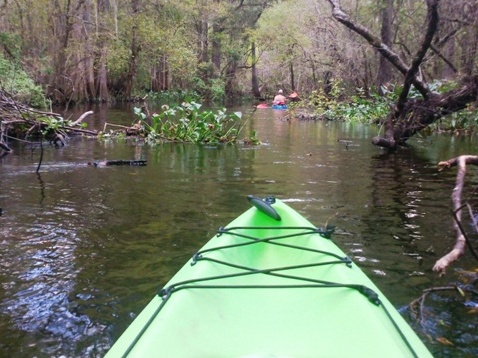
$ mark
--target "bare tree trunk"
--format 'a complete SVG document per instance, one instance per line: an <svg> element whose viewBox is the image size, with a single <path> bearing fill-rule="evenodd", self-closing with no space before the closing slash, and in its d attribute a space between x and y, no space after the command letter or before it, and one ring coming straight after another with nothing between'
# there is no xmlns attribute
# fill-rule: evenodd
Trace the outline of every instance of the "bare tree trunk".
<svg viewBox="0 0 478 358"><path fill-rule="evenodd" d="M408 100L397 118L394 112L389 113L389 117L385 121L385 137L374 137L372 140L373 144L387 148L394 149L399 145L403 144L415 134L444 116L457 112L466 108L468 104L474 102L478 94L478 76L466 77L460 82L461 88L449 92L438 96L438 95L426 100Z"/></svg>
<svg viewBox="0 0 478 358"><path fill-rule="evenodd" d="M234 83L235 75L237 68L237 63L235 60L231 60L229 64L226 69L226 76L225 93L227 97L232 98L234 94Z"/></svg>
<svg viewBox="0 0 478 358"><path fill-rule="evenodd" d="M202 21L201 26L201 44L200 63L204 63L208 62L209 40L208 27L209 27L207 22L206 21Z"/></svg>
<svg viewBox="0 0 478 358"><path fill-rule="evenodd" d="M161 90L161 86L160 73L159 64L153 66L150 73L151 81L150 90L154 92L158 92Z"/></svg>
<svg viewBox="0 0 478 358"><path fill-rule="evenodd" d="M161 89L165 91L169 89L169 67L168 58L166 55L162 55L164 56L161 56L161 76L162 82Z"/></svg>
<svg viewBox="0 0 478 358"><path fill-rule="evenodd" d="M151 90L155 92L164 91L168 89L169 85L169 74L167 56L161 55L159 59L157 64L153 68L151 72Z"/></svg>
<svg viewBox="0 0 478 358"><path fill-rule="evenodd" d="M84 6L78 12L76 17L83 21L75 21L72 26L71 34L74 41L80 44L83 44L84 48L79 47L74 52L70 49L71 66L68 72L72 85L72 95L69 97L75 102L92 99L88 89L89 72L88 65L88 61L91 55L89 33L90 21L89 10L90 0L84 0ZM94 76L92 72L90 76Z"/></svg>
<svg viewBox="0 0 478 358"><path fill-rule="evenodd" d="M213 66L213 76L217 76L220 74L221 68L221 40L220 42L221 27L219 24L215 23L213 24L212 45L212 52L211 59Z"/></svg>
<svg viewBox="0 0 478 358"><path fill-rule="evenodd" d="M324 86L323 91L324 89L324 94L328 96L331 94L332 90L332 79L333 75L331 71L326 71L324 74Z"/></svg>
<svg viewBox="0 0 478 358"><path fill-rule="evenodd" d="M202 18L206 16L207 9L206 11L207 0L199 0L199 18L196 25L197 31L197 53L198 63L206 63L208 60L208 49L209 47L208 28L209 25L207 21Z"/></svg>
<svg viewBox="0 0 478 358"><path fill-rule="evenodd" d="M140 8L141 0L132 0L132 13L133 21L131 37L130 57L129 62L128 71L126 75L124 91L124 97L127 99L131 98L131 96L137 71L137 67L138 57L140 51L140 47L138 35L138 23L137 19L139 12Z"/></svg>
<svg viewBox="0 0 478 358"><path fill-rule="evenodd" d="M261 98L261 94L260 91L258 78L257 73L257 69L256 65L257 61L256 50L255 42L251 42L251 56L252 60L251 71L251 79L252 91L254 98Z"/></svg>
<svg viewBox="0 0 478 358"><path fill-rule="evenodd" d="M207 0L198 0L199 4L199 18L196 23L197 35L197 57L198 65L197 67L198 75L202 80L207 87L210 81L212 69L209 62L209 23L205 19L207 12ZM206 98L206 101L209 101L210 93L204 88L202 89L206 92L201 94Z"/></svg>
<svg viewBox="0 0 478 358"><path fill-rule="evenodd" d="M314 88L318 81L317 74L317 72L315 62L313 56L309 56L309 60L312 74L312 81Z"/></svg>
<svg viewBox="0 0 478 358"><path fill-rule="evenodd" d="M108 80L107 76L106 53L107 50L105 45L102 45L98 68L97 79L96 78L97 84L97 96L100 101L105 102L109 100Z"/></svg>
<svg viewBox="0 0 478 358"><path fill-rule="evenodd" d="M98 40L97 46L99 54L95 83L95 95L99 101L104 102L108 101L110 96L108 86L107 56L108 50L108 42L112 37L110 31L105 31L103 30L107 25L103 23L103 17L107 14L113 13L113 17L115 26L113 33L117 36L117 15L116 0L98 0L96 11L97 11L96 19L100 19L96 23L96 32Z"/></svg>
<svg viewBox="0 0 478 358"><path fill-rule="evenodd" d="M392 32L393 4L393 0L382 0L382 16L381 39L382 43L392 49ZM377 81L377 86L379 95L384 95L387 87L389 83L392 78L392 64L383 56L379 56L379 63Z"/></svg>
<svg viewBox="0 0 478 358"><path fill-rule="evenodd" d="M53 52L56 54L54 81L52 85L54 90L53 92L56 98L56 102L61 103L67 103L71 98L74 88L70 71L70 66L67 60L67 55L70 38L74 28L75 21L85 0L78 0L76 7L72 8L71 0L67 0L64 11L57 0L53 4L58 17L52 19L53 25L54 36L60 36L60 41L58 50Z"/></svg>
<svg viewBox="0 0 478 358"><path fill-rule="evenodd" d="M295 91L295 79L294 66L292 61L290 61L289 65L290 83L292 92L293 91Z"/></svg>
<svg viewBox="0 0 478 358"><path fill-rule="evenodd" d="M469 22L467 29L462 39L461 44L462 49L461 56L462 65L465 75L470 75L474 72L475 68L476 59L478 44L478 39L476 35L478 31L478 5L476 1L472 1L463 6L463 12L462 17Z"/></svg>
<svg viewBox="0 0 478 358"><path fill-rule="evenodd" d="M457 71L456 69L450 61L446 61L444 68L442 72L442 76L444 79L448 79L453 77ZM452 40L447 42L445 46L445 55L447 59L454 59L456 55L455 52L455 41L453 38Z"/></svg>
<svg viewBox="0 0 478 358"><path fill-rule="evenodd" d="M94 71L95 53L96 53L94 39L92 35L95 33L92 19L92 14L94 10L92 0L87 0L85 6L85 10L83 20L83 24L85 28L85 81L87 97L90 101L95 99L97 95L95 85L95 69Z"/></svg>

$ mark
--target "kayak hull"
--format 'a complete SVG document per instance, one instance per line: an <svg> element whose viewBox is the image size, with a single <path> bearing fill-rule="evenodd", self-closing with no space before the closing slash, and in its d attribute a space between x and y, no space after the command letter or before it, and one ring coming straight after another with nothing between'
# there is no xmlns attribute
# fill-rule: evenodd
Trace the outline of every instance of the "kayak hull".
<svg viewBox="0 0 478 358"><path fill-rule="evenodd" d="M283 202L278 199L272 206L280 218L275 218L255 207L248 210L213 237L166 285L151 301L110 350L107 357L360 357L432 357L428 350L406 322L372 282L331 240L327 239L306 219Z"/></svg>

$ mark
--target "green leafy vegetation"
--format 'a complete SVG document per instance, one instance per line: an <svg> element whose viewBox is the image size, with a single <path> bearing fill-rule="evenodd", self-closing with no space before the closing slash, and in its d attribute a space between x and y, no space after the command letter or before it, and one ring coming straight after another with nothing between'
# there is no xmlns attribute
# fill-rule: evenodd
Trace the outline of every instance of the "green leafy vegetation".
<svg viewBox="0 0 478 358"><path fill-rule="evenodd" d="M216 111L208 110L201 111L201 104L194 102L184 102L180 105L175 106L163 105L161 113L154 113L149 117L144 112L142 108L135 107L134 112L139 121L133 128L139 129L138 133L144 136L148 143L153 144L161 142L187 142L199 144L209 144L232 143L236 142L243 127L242 112L227 113L225 108ZM249 138L244 139L244 143L256 145L260 143L256 136L256 132L252 132ZM100 134L103 138L121 134L111 132Z"/></svg>
<svg viewBox="0 0 478 358"><path fill-rule="evenodd" d="M213 144L231 142L235 142L240 131L241 125L240 119L242 115L239 111L232 114L227 114L225 109L219 110L215 113L208 110L200 112L201 104L194 102L185 102L178 106L170 107L164 104L162 112L153 114L150 119L151 123L149 124L145 115L140 108L135 108L135 114L140 118L141 122L145 129L149 141L163 140L199 143L209 143Z"/></svg>
<svg viewBox="0 0 478 358"><path fill-rule="evenodd" d="M86 128L87 124L83 122L77 125L73 120L67 120L62 117L57 117L45 115L45 116L37 116L35 121L39 123L42 129L42 135L46 138L52 138L58 134L62 135L66 138L68 136L67 132L67 128L77 127L82 128Z"/></svg>
<svg viewBox="0 0 478 358"><path fill-rule="evenodd" d="M313 108L313 114L319 118L326 120L340 120L349 122L364 123L375 123L386 117L394 101L397 97L399 93L391 92L387 93L387 95L382 97L377 94L371 94L366 96L362 88L357 88L354 94L347 96L339 81L332 81L328 94L321 90L313 91L309 97L305 100L306 105Z"/></svg>
<svg viewBox="0 0 478 358"><path fill-rule="evenodd" d="M197 90L207 102L214 103L219 103L224 100L226 96L224 88L225 84L223 79L219 78L209 79L205 81L200 77L193 77L194 86Z"/></svg>
<svg viewBox="0 0 478 358"><path fill-rule="evenodd" d="M171 106L179 104L185 102L198 102L201 100L201 96L194 90L183 90L177 89L179 90L173 90L157 92L150 92L148 95L148 101L163 104L167 104Z"/></svg>
<svg viewBox="0 0 478 358"><path fill-rule="evenodd" d="M470 105L465 109L459 112L455 112L440 120L434 123L430 126L430 130L434 130L440 132L446 131L447 132L461 132L476 133L478 129L478 110L474 105Z"/></svg>
<svg viewBox="0 0 478 358"><path fill-rule="evenodd" d="M345 89L341 86L339 81L331 82L330 92L326 95L323 90L314 91L304 100L304 104L312 109L314 115L321 119L328 120L338 120L355 123L363 123L367 124L378 123L384 119L389 113L391 108L397 100L401 91L401 86L391 86L383 91L386 93L381 97L376 93L371 93L367 95L362 88L355 89L355 93L349 96L345 96ZM475 132L478 128L478 110L475 105L471 105L462 111L453 113L443 118L430 126L430 130L443 131L462 131ZM439 95L450 91L457 88L458 84L453 81L435 81L430 84L430 89L435 93ZM420 94L416 89L412 88L409 98L421 98Z"/></svg>
<svg viewBox="0 0 478 358"><path fill-rule="evenodd" d="M41 87L35 84L33 80L29 76L19 65L7 60L0 52L0 87L11 94L16 101L38 108L46 108L46 100Z"/></svg>

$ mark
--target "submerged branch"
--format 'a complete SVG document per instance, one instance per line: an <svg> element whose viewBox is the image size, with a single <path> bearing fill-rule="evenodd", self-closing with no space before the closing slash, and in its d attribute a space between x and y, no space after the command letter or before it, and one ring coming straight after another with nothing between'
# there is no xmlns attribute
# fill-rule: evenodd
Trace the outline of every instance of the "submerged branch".
<svg viewBox="0 0 478 358"><path fill-rule="evenodd" d="M465 292L469 293L473 295L477 295L478 293L474 290L470 288L464 287L454 284L453 285L429 288L422 291L422 295L414 300L408 305L415 318L420 324L423 329L427 331L427 326L425 322L425 301L427 297L430 293L443 292L454 292L460 294L461 296L465 296Z"/></svg>
<svg viewBox="0 0 478 358"><path fill-rule="evenodd" d="M441 169L457 166L458 168L455 183L455 187L452 192L451 198L452 198L454 220L453 227L455 231L456 238L454 246L452 250L437 261L432 269L440 274L440 276L443 276L450 264L457 260L464 254L466 245L467 245L471 248L463 229L461 221L463 205L461 201L467 164L478 165L478 156L470 155L462 155L462 156L439 162L438 165Z"/></svg>

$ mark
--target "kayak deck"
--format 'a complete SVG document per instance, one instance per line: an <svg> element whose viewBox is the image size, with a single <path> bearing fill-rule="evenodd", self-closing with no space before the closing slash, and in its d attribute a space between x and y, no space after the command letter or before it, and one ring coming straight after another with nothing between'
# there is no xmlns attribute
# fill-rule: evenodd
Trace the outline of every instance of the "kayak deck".
<svg viewBox="0 0 478 358"><path fill-rule="evenodd" d="M191 357L390 357L426 357L431 355L413 331L378 289L365 275L327 236L327 232L317 228L290 207L278 200L273 207L280 217L275 219L260 209L251 208L225 228L220 228L217 233L158 293L112 348L106 357L138 356Z"/></svg>

